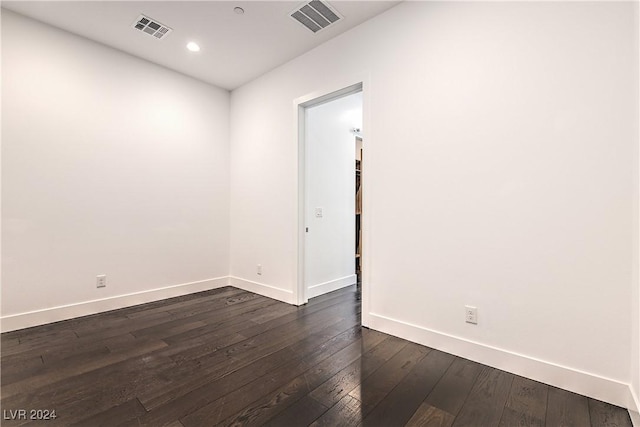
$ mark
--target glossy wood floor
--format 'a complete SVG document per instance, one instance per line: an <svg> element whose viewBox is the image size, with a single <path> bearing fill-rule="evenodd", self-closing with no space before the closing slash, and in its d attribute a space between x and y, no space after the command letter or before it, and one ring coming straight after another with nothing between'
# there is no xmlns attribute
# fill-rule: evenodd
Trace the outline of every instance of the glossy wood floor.
<svg viewBox="0 0 640 427"><path fill-rule="evenodd" d="M101 426L208 426L212 425L333 426L363 425L394 426L632 426L626 410L536 382L378 332L361 328L359 295L353 287L319 297L298 308L231 287L225 288L25 330L2 334L2 391L3 426L27 424ZM56 420L38 422L20 418L19 409L27 410L27 415L47 415L29 410L56 410Z"/></svg>

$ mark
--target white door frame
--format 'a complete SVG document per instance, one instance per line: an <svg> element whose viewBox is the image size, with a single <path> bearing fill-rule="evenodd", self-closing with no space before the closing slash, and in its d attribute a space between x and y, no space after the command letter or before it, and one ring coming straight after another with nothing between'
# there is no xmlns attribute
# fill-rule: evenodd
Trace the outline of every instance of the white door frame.
<svg viewBox="0 0 640 427"><path fill-rule="evenodd" d="M363 126L364 132L363 145L370 145L371 138L368 103L369 93L368 75L367 78L360 78L345 82L332 85L298 98L293 101L295 132L295 139L297 143L298 155L297 182L296 180L298 198L297 209L297 221L295 233L297 250L294 276L296 280L293 298L294 304L301 305L308 303L307 291L305 281L305 256L306 220L306 185L305 178L306 156L305 125L305 113L307 108L315 106L355 93L363 92ZM363 235L361 262L362 286L362 325L367 326L369 322L369 283L370 259L369 255L370 239L369 203L367 179L368 175L364 170L361 175L361 180L363 187L363 207L361 215L361 224ZM363 149L363 164L367 164L367 149Z"/></svg>

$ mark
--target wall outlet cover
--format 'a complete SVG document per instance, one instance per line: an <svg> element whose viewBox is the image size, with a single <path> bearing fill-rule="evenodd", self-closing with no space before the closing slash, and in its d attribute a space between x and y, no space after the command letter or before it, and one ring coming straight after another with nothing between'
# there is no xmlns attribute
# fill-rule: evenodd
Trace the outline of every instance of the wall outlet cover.
<svg viewBox="0 0 640 427"><path fill-rule="evenodd" d="M468 323L472 324L476 324L478 323L477 318L477 308L472 306L465 306L465 322Z"/></svg>
<svg viewBox="0 0 640 427"><path fill-rule="evenodd" d="M106 287L106 275L99 275L97 276L96 277L96 287L98 288L102 288Z"/></svg>

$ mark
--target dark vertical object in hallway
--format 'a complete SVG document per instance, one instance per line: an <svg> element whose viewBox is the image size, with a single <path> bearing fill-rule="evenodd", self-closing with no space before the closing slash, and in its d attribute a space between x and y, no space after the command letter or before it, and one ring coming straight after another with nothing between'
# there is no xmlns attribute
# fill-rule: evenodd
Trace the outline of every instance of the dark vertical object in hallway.
<svg viewBox="0 0 640 427"><path fill-rule="evenodd" d="M362 224L361 220L362 208L362 181L361 177L362 165L362 138L356 136L355 153L355 192L356 196L355 207L355 243L355 269L357 277L357 283L358 289L360 289L362 280Z"/></svg>

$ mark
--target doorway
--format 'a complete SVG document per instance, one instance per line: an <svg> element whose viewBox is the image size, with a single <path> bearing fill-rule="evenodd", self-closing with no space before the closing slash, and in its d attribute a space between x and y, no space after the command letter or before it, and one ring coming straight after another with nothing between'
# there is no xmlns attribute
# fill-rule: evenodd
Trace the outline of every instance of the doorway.
<svg viewBox="0 0 640 427"><path fill-rule="evenodd" d="M362 264L362 239L361 228L362 204L357 199L357 184L362 185L362 178L358 175L356 155L362 153L363 125L363 84L359 83L324 95L297 100L299 156L298 190L299 194L298 285L297 304L305 304L309 299L359 282L358 273Z"/></svg>

